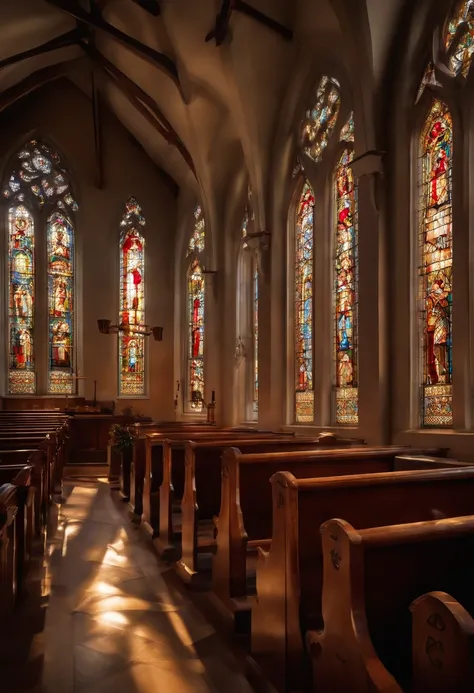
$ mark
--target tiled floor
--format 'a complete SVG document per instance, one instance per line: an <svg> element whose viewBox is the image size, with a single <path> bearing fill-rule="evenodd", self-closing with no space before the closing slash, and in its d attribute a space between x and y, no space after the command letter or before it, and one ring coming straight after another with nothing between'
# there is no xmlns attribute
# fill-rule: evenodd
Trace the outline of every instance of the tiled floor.
<svg viewBox="0 0 474 693"><path fill-rule="evenodd" d="M2 693L172 693L251 693L251 689L233 655L183 591L176 588L166 575L169 567L159 562L139 529L130 524L124 508L112 500L108 483L76 481L65 485L66 502L59 507L57 527L46 548L46 558L30 579L28 596L16 614L16 623L0 636L0 680Z"/></svg>

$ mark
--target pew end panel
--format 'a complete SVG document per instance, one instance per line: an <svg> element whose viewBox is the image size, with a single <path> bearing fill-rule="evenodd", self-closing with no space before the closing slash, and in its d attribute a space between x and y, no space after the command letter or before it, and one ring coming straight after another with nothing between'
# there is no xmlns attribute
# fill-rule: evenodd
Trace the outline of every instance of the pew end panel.
<svg viewBox="0 0 474 693"><path fill-rule="evenodd" d="M460 603L445 592L431 592L418 598L411 604L412 620L413 688L413 693L466 693L474 690L474 619Z"/></svg>
<svg viewBox="0 0 474 693"><path fill-rule="evenodd" d="M17 561L16 548L17 544L16 535L16 524L15 520L18 509L17 502L17 490L15 486L7 483L0 486L0 616L6 616L10 615L14 607L17 595Z"/></svg>

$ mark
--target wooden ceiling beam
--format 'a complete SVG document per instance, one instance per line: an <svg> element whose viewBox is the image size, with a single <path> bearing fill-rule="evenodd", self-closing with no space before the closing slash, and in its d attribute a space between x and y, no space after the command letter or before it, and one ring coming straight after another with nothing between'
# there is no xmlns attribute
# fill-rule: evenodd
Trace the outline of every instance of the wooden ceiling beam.
<svg viewBox="0 0 474 693"><path fill-rule="evenodd" d="M81 46L95 64L103 70L105 74L135 108L154 128L169 144L175 146L194 175L196 175L194 163L188 150L154 100L132 80L106 58L95 47L81 41Z"/></svg>
<svg viewBox="0 0 474 693"><path fill-rule="evenodd" d="M80 39L84 37L85 33L83 27L79 28L76 28L53 39L33 48L0 60L0 69L4 68L22 61L26 59L44 54L62 48L77 44Z"/></svg>
<svg viewBox="0 0 474 693"><path fill-rule="evenodd" d="M173 81L181 92L181 87L177 68L172 59L123 32L107 22L103 18L94 16L82 9L80 5L74 0L46 0L49 4L73 17L78 21L95 29L101 31L109 37L117 41L140 57L159 69Z"/></svg>
<svg viewBox="0 0 474 693"><path fill-rule="evenodd" d="M228 36L230 21L234 11L241 12L282 36L286 39L291 41L293 37L293 32L284 25L258 10L244 0L222 0L222 4L219 13L216 17L215 26L205 37L206 42L215 39L217 46L221 45Z"/></svg>
<svg viewBox="0 0 474 693"><path fill-rule="evenodd" d="M136 4L149 13L156 17L161 15L161 9L158 0L131 0Z"/></svg>
<svg viewBox="0 0 474 693"><path fill-rule="evenodd" d="M0 112L2 112L14 103L47 83L55 80L64 76L69 72L70 66L83 61L83 57L70 61L64 61L38 70L13 86L7 89L0 94Z"/></svg>

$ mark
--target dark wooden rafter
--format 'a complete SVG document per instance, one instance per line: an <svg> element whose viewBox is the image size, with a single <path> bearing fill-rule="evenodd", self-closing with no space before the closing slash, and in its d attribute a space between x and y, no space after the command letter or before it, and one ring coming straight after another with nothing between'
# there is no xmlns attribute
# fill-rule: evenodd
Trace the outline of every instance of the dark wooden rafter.
<svg viewBox="0 0 474 693"><path fill-rule="evenodd" d="M161 15L161 9L158 0L131 0L136 4L149 13L156 17Z"/></svg>
<svg viewBox="0 0 474 693"><path fill-rule="evenodd" d="M13 86L7 89L0 94L0 113L16 102L47 83L55 80L67 75L73 65L79 62L82 62L83 58L79 58L74 60L61 62L38 70Z"/></svg>
<svg viewBox="0 0 474 693"><path fill-rule="evenodd" d="M154 100L142 89L99 52L96 48L82 41L81 46L94 63L103 70L105 74L135 108L169 144L175 146L194 175L196 174L193 160L188 150Z"/></svg>
<svg viewBox="0 0 474 693"><path fill-rule="evenodd" d="M96 167L97 188L102 189L104 185L104 173L102 143L101 114L101 109L100 94L97 86L97 82L94 65L91 65L91 85L92 111L94 131L94 144ZM101 7L95 0L90 0L90 10L92 16L100 17ZM95 48L95 37L94 32L88 27L88 34L89 44Z"/></svg>
<svg viewBox="0 0 474 693"><path fill-rule="evenodd" d="M219 13L216 17L215 26L205 37L205 41L208 42L214 38L217 46L221 45L227 37L231 18L234 11L243 13L284 37L286 39L291 41L293 37L293 32L289 28L258 10L244 0L223 0Z"/></svg>
<svg viewBox="0 0 474 693"><path fill-rule="evenodd" d="M89 26L96 30L101 31L111 38L117 41L140 57L161 70L174 82L181 92L181 87L177 68L172 59L147 45L123 32L107 22L101 17L96 17L82 9L78 3L74 0L46 0L49 4L73 17L81 23Z"/></svg>
<svg viewBox="0 0 474 693"><path fill-rule="evenodd" d="M85 33L83 26L72 30L31 49L0 60L0 69L4 68L22 61L26 59L40 55L77 44L80 39L84 37Z"/></svg>

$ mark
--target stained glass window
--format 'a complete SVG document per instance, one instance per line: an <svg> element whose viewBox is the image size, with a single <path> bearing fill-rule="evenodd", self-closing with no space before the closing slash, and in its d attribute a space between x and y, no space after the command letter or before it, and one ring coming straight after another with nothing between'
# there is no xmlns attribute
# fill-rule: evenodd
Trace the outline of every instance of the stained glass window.
<svg viewBox="0 0 474 693"><path fill-rule="evenodd" d="M452 178L453 132L451 115L447 106L439 100L434 100L426 120L419 140L419 232L420 254L419 282L420 290L420 331L422 354L422 425L434 427L449 427L453 425L452 406L452 279L453 264L452 221Z"/></svg>
<svg viewBox="0 0 474 693"><path fill-rule="evenodd" d="M198 253L203 251L205 247L205 222L203 212L201 206L197 205L194 211L194 230L189 242L187 257L193 253Z"/></svg>
<svg viewBox="0 0 474 693"><path fill-rule="evenodd" d="M188 273L188 374L189 406L191 411L200 413L203 409L204 387L204 319L205 297L204 279L203 268L197 258L192 263Z"/></svg>
<svg viewBox="0 0 474 693"><path fill-rule="evenodd" d="M298 202L296 213L295 246L295 340L296 376L295 401L295 419L296 423L312 422L314 417L313 364L313 256L314 234L313 224L314 194L310 184L306 179Z"/></svg>
<svg viewBox="0 0 474 693"><path fill-rule="evenodd" d="M119 356L119 395L133 397L145 394L145 338L142 333L145 325L145 241L139 229L146 223L140 206L135 198L131 197L126 204L126 209L121 221L120 256L120 324L127 329L120 334L118 342Z"/></svg>
<svg viewBox="0 0 474 693"><path fill-rule="evenodd" d="M259 276L257 259L254 255L254 265L252 281L253 282L252 303L252 320L253 342L253 413L256 419L258 417L259 387L259 360L258 353L259 331L259 312L258 308L259 300Z"/></svg>
<svg viewBox="0 0 474 693"><path fill-rule="evenodd" d="M441 83L437 80L434 65L430 62L425 69L417 94L416 98L415 103L419 102L425 90L426 86L431 86L442 87Z"/></svg>
<svg viewBox="0 0 474 693"><path fill-rule="evenodd" d="M445 45L446 49L449 53L449 67L456 75L460 73L465 77L467 77L471 64L474 51L474 0L463 0L456 6L456 11L447 26L445 37ZM462 26L460 37L455 45L453 44L457 31Z"/></svg>
<svg viewBox="0 0 474 693"><path fill-rule="evenodd" d="M333 78L323 76L317 89L315 103L312 109L307 111L301 126L301 144L306 155L316 162L321 160L323 151L327 146L336 123L339 112L341 100L340 93L340 84Z"/></svg>
<svg viewBox="0 0 474 693"><path fill-rule="evenodd" d="M354 142L354 114L355 113L351 112L348 119L346 123L341 130L340 135L340 142L347 142L351 143Z"/></svg>
<svg viewBox="0 0 474 693"><path fill-rule="evenodd" d="M75 389L75 383L73 379L74 361L74 231L71 221L63 211L56 211L48 218L47 227L48 296L49 334L49 372L48 393L73 393Z"/></svg>
<svg viewBox="0 0 474 693"><path fill-rule="evenodd" d="M46 218L46 229L48 292L49 341L48 391L52 393L74 393L73 365L74 331L73 317L74 287L74 231L72 218L78 206L72 194L69 173L62 167L60 155L45 144L36 140L29 140L16 155L14 164L3 187L3 196L9 203L9 268L10 290L9 315L9 364L8 391L12 394L36 394L36 377L34 360L35 324L35 235L33 210L47 208L52 211Z"/></svg>
<svg viewBox="0 0 474 693"><path fill-rule="evenodd" d="M357 251L357 188L355 184L351 164L354 153L350 150L345 150L337 163L334 180L336 217L335 222L334 264L335 271L334 288L334 300L335 304L334 323L335 396L335 420L336 424L358 425L358 397L357 378L358 374L357 343L357 288L358 274Z"/></svg>
<svg viewBox="0 0 474 693"><path fill-rule="evenodd" d="M9 222L9 365L8 391L13 394L36 394L36 379L34 365L34 340L35 268L35 237L33 216L24 204L17 204L10 207L8 216Z"/></svg>

